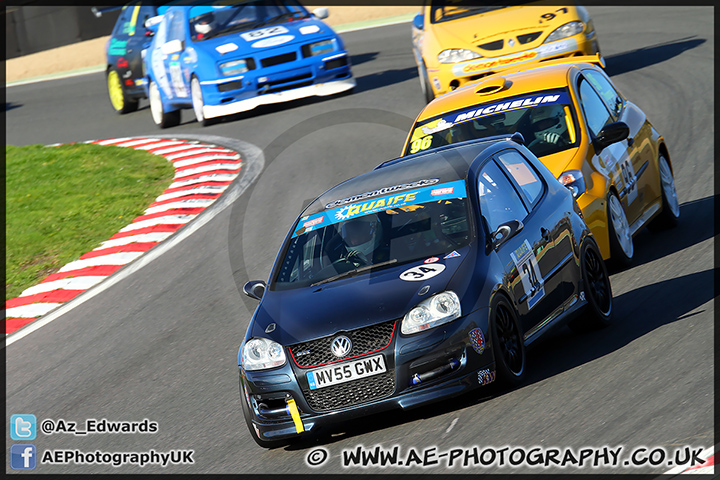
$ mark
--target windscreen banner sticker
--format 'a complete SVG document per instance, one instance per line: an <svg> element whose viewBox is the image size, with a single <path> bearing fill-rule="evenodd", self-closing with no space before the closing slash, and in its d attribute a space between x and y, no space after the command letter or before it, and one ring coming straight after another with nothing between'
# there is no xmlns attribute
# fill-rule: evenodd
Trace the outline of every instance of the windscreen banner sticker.
<svg viewBox="0 0 720 480"><path fill-rule="evenodd" d="M544 285L536 257L527 239L526 239L523 244L510 254L512 259L520 275L524 290L528 294L527 302L529 311L544 295Z"/></svg>
<svg viewBox="0 0 720 480"><path fill-rule="evenodd" d="M464 179L437 185L430 185L402 193L387 195L363 202L348 204L328 210L324 212L300 218L301 228L294 232L292 238L307 232L357 217L392 209L435 201L458 198L463 198L467 197ZM345 200L340 200L327 205L336 204ZM363 197L374 192L369 192L358 197ZM317 221L318 217L323 220ZM308 227L304 227L307 223Z"/></svg>
<svg viewBox="0 0 720 480"><path fill-rule="evenodd" d="M432 264L425 264L413 267L405 271L399 275L399 278L405 281L423 281L438 275L444 271L445 265L437 263Z"/></svg>
<svg viewBox="0 0 720 480"><path fill-rule="evenodd" d="M246 41L250 42L262 39L268 37L276 35L288 33L289 31L288 29L282 26L276 26L274 27L266 28L243 33L240 36Z"/></svg>
<svg viewBox="0 0 720 480"><path fill-rule="evenodd" d="M409 189L432 185L438 182L440 180L436 178L437 179L426 179L408 183L386 187L345 198L334 201L330 203L326 204L325 208L328 209L341 206L346 204L355 202L376 196L392 193Z"/></svg>
<svg viewBox="0 0 720 480"><path fill-rule="evenodd" d="M485 105L477 105L459 112L454 112L434 121L415 129L411 141L445 130L457 124L467 121L503 112L509 111L542 105L547 105L558 104L569 105L570 101L567 92L548 92L546 93L531 95L512 100L501 101Z"/></svg>

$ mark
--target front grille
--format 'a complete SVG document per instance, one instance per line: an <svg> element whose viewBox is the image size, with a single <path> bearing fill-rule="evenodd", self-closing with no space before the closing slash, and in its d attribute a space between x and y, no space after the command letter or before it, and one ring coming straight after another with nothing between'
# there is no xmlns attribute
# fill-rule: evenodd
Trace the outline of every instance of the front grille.
<svg viewBox="0 0 720 480"><path fill-rule="evenodd" d="M530 34L518 35L517 38L520 44L526 44L531 42L535 40L540 36L542 32L535 32Z"/></svg>
<svg viewBox="0 0 720 480"><path fill-rule="evenodd" d="M221 92L225 92L242 88L242 80L236 80L238 81L229 82L221 84L218 85L218 90Z"/></svg>
<svg viewBox="0 0 720 480"><path fill-rule="evenodd" d="M290 62L295 61L298 55L294 52L288 53L272 57L265 58L260 60L262 67L268 67Z"/></svg>
<svg viewBox="0 0 720 480"><path fill-rule="evenodd" d="M315 340L294 345L288 347L296 364L302 368L310 368L329 363L342 361L348 358L362 355L382 349L390 343L394 331L395 321L391 321L346 332L342 332ZM352 341L352 350L343 358L338 358L331 353L331 341L341 334L346 336Z"/></svg>
<svg viewBox="0 0 720 480"><path fill-rule="evenodd" d="M502 39L491 42L479 45L478 46L483 49L488 50L498 50L502 49L504 42Z"/></svg>
<svg viewBox="0 0 720 480"><path fill-rule="evenodd" d="M395 386L394 370L374 376L314 390L303 389L303 393L308 403L312 409L319 412L328 411L360 404L388 396L394 392Z"/></svg>

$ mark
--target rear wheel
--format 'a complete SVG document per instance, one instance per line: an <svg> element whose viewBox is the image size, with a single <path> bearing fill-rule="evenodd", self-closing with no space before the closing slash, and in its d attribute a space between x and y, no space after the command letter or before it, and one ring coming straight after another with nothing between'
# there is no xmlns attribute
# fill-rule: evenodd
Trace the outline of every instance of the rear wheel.
<svg viewBox="0 0 720 480"><path fill-rule="evenodd" d="M588 303L587 310L583 316L572 321L568 324L573 330L580 331L602 328L610 325L613 311L612 291L607 269L597 246L593 239L587 238L582 244L580 261L582 277L582 287Z"/></svg>
<svg viewBox="0 0 720 480"><path fill-rule="evenodd" d="M525 346L515 310L507 299L498 294L492 301L490 309L490 330L492 341L493 354L495 359L498 383L507 386L514 387L520 385L524 379L526 367Z"/></svg>
<svg viewBox="0 0 720 480"><path fill-rule="evenodd" d="M178 125L180 123L181 113L180 109L166 113L160 96L160 92L155 82L151 80L148 88L149 92L148 93L151 112L154 122L161 128L166 128Z"/></svg>
<svg viewBox="0 0 720 480"><path fill-rule="evenodd" d="M611 250L611 258L614 263L620 267L628 267L632 262L634 251L634 247L633 240L628 221L622 204L617 196L614 192L610 192L607 201L607 210L610 250Z"/></svg>
<svg viewBox="0 0 720 480"><path fill-rule="evenodd" d="M678 222L680 214L680 209L673 174L664 155L660 154L658 161L660 177L660 182L662 197L662 211L648 226L651 230L655 231L676 226Z"/></svg>
<svg viewBox="0 0 720 480"><path fill-rule="evenodd" d="M138 108L138 101L133 99L128 99L118 71L112 66L107 73L107 84L109 99L114 110L119 114L124 114L136 111Z"/></svg>

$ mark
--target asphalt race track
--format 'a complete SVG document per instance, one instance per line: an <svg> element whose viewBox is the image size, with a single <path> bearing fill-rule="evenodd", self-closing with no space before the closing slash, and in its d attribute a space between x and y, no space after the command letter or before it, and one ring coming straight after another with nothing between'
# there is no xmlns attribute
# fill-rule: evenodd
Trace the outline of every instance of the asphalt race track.
<svg viewBox="0 0 720 480"><path fill-rule="evenodd" d="M249 142L263 149L262 172L240 196L187 238L139 270L65 314L7 347L7 415L29 413L38 418L77 422L80 430L90 420L158 422L157 434L41 434L33 441L39 454L47 450L126 452L193 450L194 464L166 466L38 465L36 473L521 473L550 473L557 470L534 467L448 467L447 457L428 467L343 468L342 450L377 446L438 454L457 447L538 447L580 450L585 447L623 447L622 456L637 448L713 447L714 287L713 264L714 38L713 7L590 7L610 76L629 99L639 105L668 141L682 210L679 228L655 234L644 230L636 239L636 261L631 268L611 275L616 308L614 325L597 333L575 334L564 328L529 351L529 379L520 389L494 394L481 390L453 400L407 412L384 414L339 426L335 434L273 450L263 450L252 441L241 414L236 354L255 303L240 292L248 279L265 279L288 227L307 202L331 186L398 155L411 122L424 103L412 55L409 23L344 34L358 84L355 93L337 98L303 100L241 114L204 129L187 109L180 127L162 131L154 127L146 101L136 113L117 117L111 112L102 73L12 87L6 90L6 142L13 145L66 143L113 137L154 135L175 136L206 134ZM646 463L639 467L621 466L592 469L565 469L561 473L664 473L673 465ZM321 446L329 455L324 464L312 469L305 461ZM6 429L6 444L14 443Z"/></svg>

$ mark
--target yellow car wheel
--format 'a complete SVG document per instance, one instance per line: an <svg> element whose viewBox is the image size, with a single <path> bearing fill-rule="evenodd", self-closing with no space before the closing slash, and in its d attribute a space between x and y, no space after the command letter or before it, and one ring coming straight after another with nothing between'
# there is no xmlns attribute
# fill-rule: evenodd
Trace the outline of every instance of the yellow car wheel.
<svg viewBox="0 0 720 480"><path fill-rule="evenodd" d="M656 231L676 226L678 222L680 214L680 208L675 185L673 174L665 157L661 153L658 162L660 177L660 183L662 195L662 212L648 225L652 231Z"/></svg>
<svg viewBox="0 0 720 480"><path fill-rule="evenodd" d="M426 103L430 103L435 97L428 75L426 66L423 61L422 64L418 66L418 73L421 84L421 86L425 99Z"/></svg>
<svg viewBox="0 0 720 480"><path fill-rule="evenodd" d="M110 101L113 108L118 114L123 114L132 112L137 110L138 106L138 100L131 100L127 98L121 81L120 76L115 68L111 68L107 74L107 84Z"/></svg>
<svg viewBox="0 0 720 480"><path fill-rule="evenodd" d="M611 260L620 268L626 267L630 265L632 261L634 253L634 248L633 239L625 212L621 202L617 195L613 191L608 195L607 204L608 229L611 254Z"/></svg>

